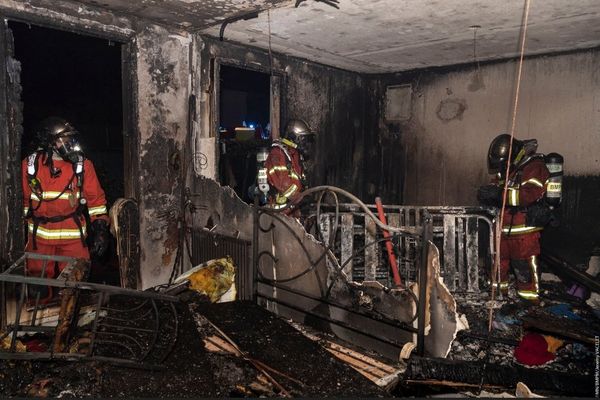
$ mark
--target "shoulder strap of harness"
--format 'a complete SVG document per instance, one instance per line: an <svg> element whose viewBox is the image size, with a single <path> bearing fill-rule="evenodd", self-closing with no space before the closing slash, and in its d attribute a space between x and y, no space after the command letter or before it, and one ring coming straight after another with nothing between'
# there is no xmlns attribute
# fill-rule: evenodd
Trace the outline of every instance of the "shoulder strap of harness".
<svg viewBox="0 0 600 400"><path fill-rule="evenodd" d="M278 141L277 141L272 144L272 147L277 147L281 149L284 153L286 156L287 160L291 163L292 160L291 155L290 155L288 150L284 144Z"/></svg>

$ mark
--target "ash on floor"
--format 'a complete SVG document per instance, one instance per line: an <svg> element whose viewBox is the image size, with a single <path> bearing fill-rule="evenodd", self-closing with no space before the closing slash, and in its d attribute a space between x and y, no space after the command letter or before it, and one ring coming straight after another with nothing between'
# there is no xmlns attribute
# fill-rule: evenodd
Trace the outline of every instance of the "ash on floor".
<svg viewBox="0 0 600 400"><path fill-rule="evenodd" d="M137 397L141 398L228 397L241 397L278 396L282 393L267 381L261 373L248 361L233 354L208 352L203 339L216 333L212 327L196 323L203 318L207 318L233 339L242 350L269 367L282 372L299 383L276 377L292 396L381 396L385 393L371 382L329 354L317 344L308 339L284 321L253 303L238 302L223 304L212 304L201 302L192 296L192 300L178 304L180 330L175 347L164 363L164 369L156 371L128 368L97 362L41 361L5 361L0 364L0 391L4 396L33 397Z"/></svg>

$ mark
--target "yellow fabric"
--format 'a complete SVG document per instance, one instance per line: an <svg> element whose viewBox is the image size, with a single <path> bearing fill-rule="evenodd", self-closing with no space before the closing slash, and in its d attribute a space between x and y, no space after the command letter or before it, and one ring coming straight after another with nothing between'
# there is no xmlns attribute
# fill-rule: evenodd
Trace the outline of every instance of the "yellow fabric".
<svg viewBox="0 0 600 400"><path fill-rule="evenodd" d="M194 290L209 297L211 302L216 302L231 288L234 283L235 277L235 269L232 258L228 256L224 258L209 261L188 277L190 284L190 289Z"/></svg>
<svg viewBox="0 0 600 400"><path fill-rule="evenodd" d="M564 341L554 337L550 336L543 335L548 345L547 351L551 353L556 353L556 352L564 343Z"/></svg>

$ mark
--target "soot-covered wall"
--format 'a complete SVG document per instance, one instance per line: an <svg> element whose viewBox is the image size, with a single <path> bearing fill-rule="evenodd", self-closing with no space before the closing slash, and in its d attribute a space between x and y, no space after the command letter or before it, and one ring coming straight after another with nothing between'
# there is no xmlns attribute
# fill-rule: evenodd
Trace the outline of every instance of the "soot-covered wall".
<svg viewBox="0 0 600 400"><path fill-rule="evenodd" d="M193 35L176 29L166 28L132 16L120 16L103 9L58 0L51 2L40 0L22 1L0 0L0 12L4 15L25 22L44 25L88 35L114 39L126 44L128 54L124 54L124 76L130 77L123 93L130 103L125 116L129 122L128 131L124 133L129 147L125 149L131 161L129 165L131 169L123 172L132 187L126 195L137 199L140 210L140 219L141 287L146 288L166 281L169 277L176 253L178 238L178 219L182 192L184 163L182 151L188 130L188 101L191 85L190 59L196 62L191 46ZM10 204L0 204L2 208L21 209L20 205Z"/></svg>
<svg viewBox="0 0 600 400"><path fill-rule="evenodd" d="M380 134L382 176L398 174L404 182L403 193L397 193L395 197L403 197L405 204L440 205L476 205L476 189L490 179L486 167L486 155L489 144L495 136L510 130L515 87L517 62L513 60L478 66L473 65L388 75L374 78L368 84L377 101L371 105L375 118L367 122ZM558 152L565 157L564 201L562 207L563 221L561 229L568 232L567 236L586 241L590 245L600 245L600 228L596 222L600 216L600 61L600 50L594 49L566 54L529 58L524 63L515 135L517 139L537 138L539 143L538 151L543 153ZM388 121L385 115L387 86L409 84L412 91L408 119Z"/></svg>
<svg viewBox="0 0 600 400"><path fill-rule="evenodd" d="M317 151L313 169L309 175L311 185L333 184L361 195L364 180L363 155L369 133L364 130L365 81L360 75L281 55L273 55L273 72L282 78L281 97L281 126L285 126L286 120L292 118L303 118L317 133ZM200 105L202 130L198 140L200 151L207 155L210 164L203 175L214 178L214 164L216 160L212 127L209 122L212 109L212 77L211 60L248 68L261 70L268 73L271 69L268 53L257 49L221 41L208 37L202 37L204 45L200 55L202 70L201 80L202 90Z"/></svg>
<svg viewBox="0 0 600 400"><path fill-rule="evenodd" d="M375 122L383 137L396 140L398 152L386 157L398 160L405 171L404 197L407 204L448 205L474 204L477 187L489 179L486 168L486 155L489 144L496 135L510 131L516 69L515 60L500 63L435 70L389 75L373 80L371 85L378 94L377 115ZM559 152L565 157L565 173L570 176L598 175L600 170L600 73L598 69L600 53L597 49L583 52L527 59L524 64L515 136L519 138L538 138L540 153ZM387 85L411 84L412 98L409 120L387 122L385 115L385 93Z"/></svg>

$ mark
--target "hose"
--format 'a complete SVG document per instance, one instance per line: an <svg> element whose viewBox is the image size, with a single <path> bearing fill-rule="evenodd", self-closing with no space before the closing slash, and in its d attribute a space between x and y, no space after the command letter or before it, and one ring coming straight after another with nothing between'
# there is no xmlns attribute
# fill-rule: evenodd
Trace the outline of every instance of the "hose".
<svg viewBox="0 0 600 400"><path fill-rule="evenodd" d="M312 188L306 190L300 194L302 198L311 194L323 191L328 191L341 194L348 198L361 207L367 216L369 216L380 229L391 232L409 234L413 234L418 233L418 230L391 226L383 223L379 220L367 206L366 204L353 194L338 187L327 185L323 185Z"/></svg>

